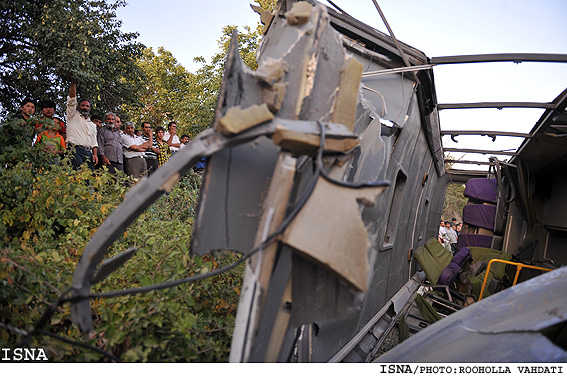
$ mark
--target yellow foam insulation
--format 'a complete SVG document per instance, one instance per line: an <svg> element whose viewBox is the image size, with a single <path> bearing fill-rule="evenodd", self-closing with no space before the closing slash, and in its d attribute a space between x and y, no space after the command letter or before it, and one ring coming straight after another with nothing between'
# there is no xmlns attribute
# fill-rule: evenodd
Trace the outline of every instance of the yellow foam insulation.
<svg viewBox="0 0 567 376"><path fill-rule="evenodd" d="M262 92L262 96L263 102L267 104L269 108L272 113L277 113L281 109L287 88L286 84L282 83L275 83L272 87L268 89L264 89Z"/></svg>
<svg viewBox="0 0 567 376"><path fill-rule="evenodd" d="M310 3L303 1L293 3L291 10L285 13L284 16L286 17L288 25L302 25L308 22L310 18L313 7Z"/></svg>
<svg viewBox="0 0 567 376"><path fill-rule="evenodd" d="M254 11L255 12L259 14L261 18L261 23L264 25L263 30L263 34L265 34L274 16L271 12L263 9L262 7L251 4L250 5L251 7Z"/></svg>
<svg viewBox="0 0 567 376"><path fill-rule="evenodd" d="M274 115L270 111L267 104L265 103L259 105L252 105L242 110L239 106L229 108L225 114L216 125L216 129L225 135L234 135L262 123L273 119Z"/></svg>
<svg viewBox="0 0 567 376"><path fill-rule="evenodd" d="M298 154L308 154L314 152L319 147L320 141L319 135L311 134L290 130L284 127L278 126L273 134L272 139L274 143L281 146L282 148ZM351 149L359 144L359 140L355 138L343 138L339 139L331 138L326 138L325 141L324 149L328 151L343 152Z"/></svg>
<svg viewBox="0 0 567 376"><path fill-rule="evenodd" d="M282 241L314 261L327 267L358 291L366 291L369 268L367 252L370 246L366 229L361 218L358 201L365 202L375 202L376 198L385 188L377 187L358 189L352 189L338 186L330 183L320 177L313 193L297 216L288 227L282 237Z"/></svg>
<svg viewBox="0 0 567 376"><path fill-rule="evenodd" d="M357 103L357 96L361 80L361 76L363 68L362 64L352 57L348 57L341 71L341 75L338 93L333 109L332 122L339 123L346 126L352 131L354 127Z"/></svg>
<svg viewBox="0 0 567 376"><path fill-rule="evenodd" d="M269 85L273 85L275 83L283 80L288 70L288 68L284 60L280 60L269 59L261 65L254 74L257 79Z"/></svg>

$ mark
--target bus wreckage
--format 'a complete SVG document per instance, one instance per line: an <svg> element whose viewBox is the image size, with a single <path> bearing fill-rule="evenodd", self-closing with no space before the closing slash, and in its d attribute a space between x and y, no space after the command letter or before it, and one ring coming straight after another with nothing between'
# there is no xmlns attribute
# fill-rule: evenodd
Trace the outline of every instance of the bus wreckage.
<svg viewBox="0 0 567 376"><path fill-rule="evenodd" d="M202 133L149 178L145 178L129 191L122 205L107 218L86 247L74 274L72 316L83 332L93 328L89 296L91 285L105 278L133 255L132 249L103 262L107 249L150 204L170 188L204 156L207 160L191 244L192 253L201 255L219 249L242 252L246 266L230 354L231 362L442 362L446 361L531 362L567 360L567 302L562 293L567 287L567 271L561 267L567 260L567 190L567 89L549 103L487 103L446 105L437 103L432 67L447 64L512 61L567 62L567 55L523 54L479 55L429 58L421 52L348 16L313 1L280 0L273 14L258 9L266 32L258 51L258 71L250 71L241 61L234 36L230 47L213 126ZM529 134L488 131L440 131L439 110L476 107L537 107L546 110ZM525 138L517 151L501 154L481 149L460 151L493 155L488 162L477 162L485 171L446 169L445 152L442 136L465 137L470 134ZM469 202L463 215L466 228L459 238L459 254L452 255L437 241L446 188L449 183L465 183ZM404 329L412 336L379 358L378 349L390 331Z"/></svg>

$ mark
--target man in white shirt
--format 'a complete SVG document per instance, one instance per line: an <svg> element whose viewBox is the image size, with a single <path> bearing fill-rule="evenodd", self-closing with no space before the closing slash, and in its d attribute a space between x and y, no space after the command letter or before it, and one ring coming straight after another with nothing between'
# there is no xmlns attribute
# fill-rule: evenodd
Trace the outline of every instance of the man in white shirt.
<svg viewBox="0 0 567 376"><path fill-rule="evenodd" d="M167 143L170 147L172 154L175 154L180 149L181 143L178 136L177 135L177 126L176 122L173 121L168 124L168 130L169 131L165 132L163 140L167 142Z"/></svg>
<svg viewBox="0 0 567 376"><path fill-rule="evenodd" d="M125 127L122 139L124 162L124 169L126 174L137 179L141 178L143 174L147 171L147 166L145 156L146 150L150 147L150 143L143 140L143 138L135 136L134 131L134 125L132 122L128 121L124 123Z"/></svg>
<svg viewBox="0 0 567 376"><path fill-rule="evenodd" d="M457 249L457 245L458 237L453 224L452 226L450 222L445 222L446 226L446 231L449 238L449 241L451 249L454 255L458 251Z"/></svg>
<svg viewBox="0 0 567 376"><path fill-rule="evenodd" d="M90 120L89 115L91 109L91 105L89 101L85 99L80 100L77 106L76 82L72 79L67 102L67 138L66 136L67 149L73 153L71 159L72 165L74 169L78 169L83 163L87 163L88 167L94 171L94 165L98 162L97 151L98 147L97 138L97 126Z"/></svg>

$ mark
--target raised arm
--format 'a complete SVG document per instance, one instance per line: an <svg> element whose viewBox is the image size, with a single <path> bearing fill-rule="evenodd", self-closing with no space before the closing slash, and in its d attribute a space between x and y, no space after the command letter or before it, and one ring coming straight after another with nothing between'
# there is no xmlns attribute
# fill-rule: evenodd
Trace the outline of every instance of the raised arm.
<svg viewBox="0 0 567 376"><path fill-rule="evenodd" d="M76 83L74 79L72 79L69 91L69 97L74 98L76 97Z"/></svg>

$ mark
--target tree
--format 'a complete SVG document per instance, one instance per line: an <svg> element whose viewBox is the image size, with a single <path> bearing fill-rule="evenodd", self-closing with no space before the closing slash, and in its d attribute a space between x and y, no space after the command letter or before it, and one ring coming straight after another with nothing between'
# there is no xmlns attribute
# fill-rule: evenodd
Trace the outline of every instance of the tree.
<svg viewBox="0 0 567 376"><path fill-rule="evenodd" d="M79 95L89 97L95 105L114 110L120 103L133 102L144 74L135 63L144 45L136 42L137 33L124 33L120 32L121 21L116 18L116 9L127 4L122 0L118 0L111 3L92 0L47 0L41 1L16 0L1 2L0 9L1 20L0 27L0 105L5 109L17 108L19 101L25 97L37 99L50 98L61 104L66 97L71 76L78 82ZM140 83L131 87L130 82Z"/></svg>
<svg viewBox="0 0 567 376"><path fill-rule="evenodd" d="M131 121L138 125L145 121L149 121L154 127L159 125L164 126L170 121L176 121L180 132L187 132L190 119L187 109L187 97L191 95L194 80L191 73L186 70L169 51L160 46L156 55L151 48L146 48L135 64L143 71L147 79L145 87L139 91L135 105L124 104L120 110L127 115Z"/></svg>
<svg viewBox="0 0 567 376"><path fill-rule="evenodd" d="M218 42L220 51L212 57L210 65L202 56L194 60L203 64L194 75L194 91L188 104L189 111L196 123L200 125L199 130L203 130L212 124L218 96L224 72L224 67L232 34L237 27L232 25L223 27L221 36ZM262 34L260 25L253 31L248 27L244 27L245 33L238 33L238 48L244 63L251 69L257 69L257 63L255 57L256 50L259 44Z"/></svg>
<svg viewBox="0 0 567 376"><path fill-rule="evenodd" d="M462 221L462 217L463 209L466 204L468 199L463 195L465 187L465 184L452 183L447 186L442 216L442 220L450 220L455 217L458 221Z"/></svg>
<svg viewBox="0 0 567 376"><path fill-rule="evenodd" d="M212 124L219 89L224 71L224 65L232 32L237 26L225 26L222 30L222 35L218 42L221 50L212 57L210 65L203 57L196 58L202 65L195 73L191 73L179 63L172 53L162 47L158 48L157 55L150 47L144 50L141 57L137 61L137 65L144 73L147 79L146 86L139 92L136 100L137 104L132 105L126 104L122 106L120 111L137 124L148 121L154 126L164 125L173 120L178 123L178 133L185 133L193 137ZM238 34L239 49L245 63L252 69L256 69L255 52L261 36L261 27L254 32L245 26L245 33Z"/></svg>
<svg viewBox="0 0 567 376"><path fill-rule="evenodd" d="M150 49L144 50L143 55L137 60L138 67L144 72L148 79L147 85L138 95L137 101L139 105L124 105L121 110L139 125L143 121L149 121L154 125L164 125L168 122L174 120L178 123L178 130L180 134L186 133L193 137L203 130L212 125L218 95L224 71L224 65L233 30L237 28L234 24L223 27L221 36L218 42L220 51L212 57L210 63L203 57L196 57L195 61L201 63L201 67L194 73L189 72L177 62L173 55L162 47L158 48L157 55ZM259 24L253 32L249 27L244 27L244 32L238 34L239 51L245 64L253 70L257 69L257 64L255 56L262 34L263 26ZM266 10L273 11L277 0L256 0L258 4Z"/></svg>
<svg viewBox="0 0 567 376"><path fill-rule="evenodd" d="M202 130L211 125L214 118L214 112L221 83L224 72L224 67L233 31L238 27L233 25L223 27L221 36L218 42L220 51L212 57L210 65L203 57L197 57L194 61L202 63L202 67L195 72L195 94L189 104L190 112L193 116L197 124L200 124L199 130ZM244 27L244 33L238 33L238 49L243 61L250 69L255 70L258 68L256 58L256 54L257 48L263 35L263 27L259 22L254 32L247 26ZM254 0L263 9L273 12L273 11L278 0Z"/></svg>

